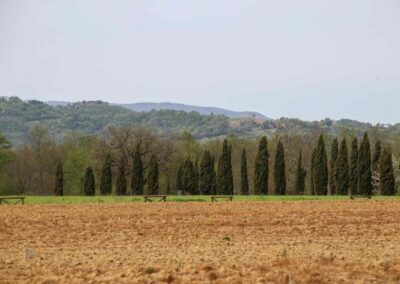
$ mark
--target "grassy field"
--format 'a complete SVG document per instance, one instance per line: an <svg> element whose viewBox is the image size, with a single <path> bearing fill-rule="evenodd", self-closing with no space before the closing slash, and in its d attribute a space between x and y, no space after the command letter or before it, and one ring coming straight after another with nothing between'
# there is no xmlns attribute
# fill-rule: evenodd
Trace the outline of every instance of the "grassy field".
<svg viewBox="0 0 400 284"><path fill-rule="evenodd" d="M116 203L139 202L144 202L143 196L26 196L25 203L28 204L68 204L91 203ZM273 196L235 196L233 201L307 201L324 201L345 200L349 200L349 196ZM171 196L168 197L168 202L210 202L210 196ZM372 198L375 200L381 200L396 199L400 200L400 196L389 197L377 196Z"/></svg>

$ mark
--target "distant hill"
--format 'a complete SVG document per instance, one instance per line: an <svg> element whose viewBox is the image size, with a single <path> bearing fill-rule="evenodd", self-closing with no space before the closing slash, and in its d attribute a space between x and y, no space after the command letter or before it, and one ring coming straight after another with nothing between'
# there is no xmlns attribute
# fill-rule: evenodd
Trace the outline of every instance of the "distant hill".
<svg viewBox="0 0 400 284"><path fill-rule="evenodd" d="M199 113L203 115L208 115L213 114L218 115L222 115L226 116L230 118L246 118L269 119L269 118L260 113L256 112L246 111L234 111L221 108L213 107L207 107L190 105L174 103L167 102L157 103L146 102L142 103L122 104L117 105L136 111L141 112L147 112L153 110L163 110L167 109L181 111L190 112L194 111Z"/></svg>
<svg viewBox="0 0 400 284"><path fill-rule="evenodd" d="M262 119L252 116L248 117L230 118L226 115L220 115L213 111L218 108L207 108L213 115L203 115L189 107L185 110L173 110L169 108L156 110L154 104L136 104L135 109L141 111L134 111L125 106L114 105L100 101L86 101L74 103L62 102L54 102L44 103L36 100L24 101L16 97L0 98L0 130L13 145L20 145L28 142L31 127L39 123L47 127L49 131L60 142L69 132L74 131L91 135L101 135L106 127L111 125L132 127L143 126L162 136L178 135L185 131L191 133L195 139L207 139L232 135L244 137L258 137L262 135L291 134L303 135L323 132L327 134L340 135L345 131L350 131L353 135L361 136L363 132L374 127L389 137L397 137L400 133L400 124L392 125L375 125L346 119L336 120L326 119L319 121L304 121L292 118L268 119Z"/></svg>
<svg viewBox="0 0 400 284"><path fill-rule="evenodd" d="M141 103L121 104L110 104L113 105L119 106L138 112L149 112L153 110L174 110L179 111L190 112L194 111L200 114L205 115L209 115L213 114L218 115L223 115L229 118L253 118L265 120L268 120L269 118L262 114L257 112L245 111L234 111L221 108L213 107L206 107L166 102L158 103L145 102ZM59 101L48 101L47 104L54 106L67 106L71 102Z"/></svg>

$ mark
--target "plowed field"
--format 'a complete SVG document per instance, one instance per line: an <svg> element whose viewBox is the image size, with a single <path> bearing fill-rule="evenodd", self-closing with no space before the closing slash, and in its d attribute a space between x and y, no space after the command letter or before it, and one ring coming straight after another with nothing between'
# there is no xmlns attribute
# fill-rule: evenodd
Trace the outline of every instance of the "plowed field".
<svg viewBox="0 0 400 284"><path fill-rule="evenodd" d="M53 283L109 282L120 283L202 283L206 282L229 283L400 283L400 201L361 201L263 202L177 203L144 203L0 206L0 282Z"/></svg>

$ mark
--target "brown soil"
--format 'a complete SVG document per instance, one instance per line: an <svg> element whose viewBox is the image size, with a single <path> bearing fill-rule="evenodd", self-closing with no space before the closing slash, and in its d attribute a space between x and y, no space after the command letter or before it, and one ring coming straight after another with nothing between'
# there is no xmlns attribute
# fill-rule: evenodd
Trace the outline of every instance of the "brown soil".
<svg viewBox="0 0 400 284"><path fill-rule="evenodd" d="M59 283L101 282L128 283L202 283L206 282L227 283L400 283L400 201L363 201L321 202L247 202L203 203L155 203L105 204L0 206L0 282Z"/></svg>

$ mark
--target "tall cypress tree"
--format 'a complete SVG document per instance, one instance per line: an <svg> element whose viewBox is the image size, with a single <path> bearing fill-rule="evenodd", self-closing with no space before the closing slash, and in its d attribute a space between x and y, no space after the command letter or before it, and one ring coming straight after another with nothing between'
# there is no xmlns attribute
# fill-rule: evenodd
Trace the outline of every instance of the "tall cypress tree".
<svg viewBox="0 0 400 284"><path fill-rule="evenodd" d="M158 163L157 158L155 154L153 154L150 159L148 171L147 182L147 194L152 195L157 195L159 191L159 182Z"/></svg>
<svg viewBox="0 0 400 284"><path fill-rule="evenodd" d="M193 163L190 158L187 158L184 163L183 167L182 176L182 185L183 193L192 195L197 194L196 189L196 174Z"/></svg>
<svg viewBox="0 0 400 284"><path fill-rule="evenodd" d="M310 177L310 194L312 195L316 195L315 188L315 169L316 155L317 149L315 148L312 153L311 161L310 172L311 172Z"/></svg>
<svg viewBox="0 0 400 284"><path fill-rule="evenodd" d="M279 140L275 154L274 167L274 176L275 190L275 194L280 195L285 195L286 193L286 179L285 158L284 147L281 140Z"/></svg>
<svg viewBox="0 0 400 284"><path fill-rule="evenodd" d="M105 161L102 167L101 173L100 186L100 191L102 195L104 195L111 194L112 190L112 175L111 162L111 158L109 154L107 154Z"/></svg>
<svg viewBox="0 0 400 284"><path fill-rule="evenodd" d="M347 195L349 191L349 175L348 154L347 143L345 139L342 139L340 146L340 150L338 156L335 167L336 169L336 173L334 177L336 182L337 194L342 195Z"/></svg>
<svg viewBox="0 0 400 284"><path fill-rule="evenodd" d="M382 152L381 145L381 141L379 140L377 140L375 144L374 155L373 154L372 165L372 170L375 171L379 171L379 166L381 159Z"/></svg>
<svg viewBox="0 0 400 284"><path fill-rule="evenodd" d="M380 139L379 141L378 139L375 144L375 147L372 160L372 181L373 193L375 194L379 194L380 192L380 164L382 152Z"/></svg>
<svg viewBox="0 0 400 284"><path fill-rule="evenodd" d="M199 163L198 158L197 156L194 165L193 163L194 170L194 174L195 190L195 194L200 194L199 189Z"/></svg>
<svg viewBox="0 0 400 284"><path fill-rule="evenodd" d="M349 195L354 195L358 194L358 142L357 138L352 139L351 150L349 170Z"/></svg>
<svg viewBox="0 0 400 284"><path fill-rule="evenodd" d="M302 151L300 151L297 165L296 176L295 184L294 189L294 194L297 195L303 195L305 192L305 180L307 172L306 171L303 167L302 162Z"/></svg>
<svg viewBox="0 0 400 284"><path fill-rule="evenodd" d="M203 154L200 164L199 175L199 187L201 194L208 195L214 195L215 193L215 186L216 180L214 166L214 161L209 151L207 149Z"/></svg>
<svg viewBox="0 0 400 284"><path fill-rule="evenodd" d="M133 155L132 175L131 184L131 190L133 195L143 195L144 189L144 171L142 159L141 149L141 145L139 144L138 144Z"/></svg>
<svg viewBox="0 0 400 284"><path fill-rule="evenodd" d="M392 154L391 150L388 146L386 147L385 147L381 156L380 167L380 190L382 195L395 195L396 193L395 179L394 178L393 167Z"/></svg>
<svg viewBox="0 0 400 284"><path fill-rule="evenodd" d="M268 142L266 136L263 136L259 143L258 151L255 162L254 185L254 193L257 195L268 195L268 189L269 167L269 163Z"/></svg>
<svg viewBox="0 0 400 284"><path fill-rule="evenodd" d="M171 193L171 191L170 178L168 175L167 179L166 194L166 195L170 195Z"/></svg>
<svg viewBox="0 0 400 284"><path fill-rule="evenodd" d="M176 186L177 194L184 194L183 189L183 165L182 163L179 167L177 174L176 181Z"/></svg>
<svg viewBox="0 0 400 284"><path fill-rule="evenodd" d="M358 190L359 194L366 195L372 195L372 183L371 160L371 154L369 138L367 133L365 133L362 141L360 145L358 160Z"/></svg>
<svg viewBox="0 0 400 284"><path fill-rule="evenodd" d="M336 193L336 179L337 181L336 174L336 164L338 156L339 149L338 140L337 138L334 138L331 148L331 154L329 172L329 182L328 195L335 195Z"/></svg>
<svg viewBox="0 0 400 284"><path fill-rule="evenodd" d="M125 173L125 163L124 159L121 159L119 168L118 177L116 183L116 194L119 195L126 195L127 189L127 183Z"/></svg>
<svg viewBox="0 0 400 284"><path fill-rule="evenodd" d="M244 149L242 150L241 161L241 194L244 195L248 195L249 193L249 184L248 177L247 164L247 160L246 149Z"/></svg>
<svg viewBox="0 0 400 284"><path fill-rule="evenodd" d="M225 139L223 142L223 147L222 152L218 166L217 179L217 192L218 194L227 195L231 195L234 193L233 178L232 172L231 153L231 146L229 145L227 140Z"/></svg>
<svg viewBox="0 0 400 284"><path fill-rule="evenodd" d="M95 181L93 171L91 167L90 166L86 168L84 179L84 194L88 196L94 196L95 194Z"/></svg>
<svg viewBox="0 0 400 284"><path fill-rule="evenodd" d="M58 163L56 168L55 181L54 195L61 196L63 196L63 189L64 181L62 165L61 163Z"/></svg>
<svg viewBox="0 0 400 284"><path fill-rule="evenodd" d="M314 175L315 193L318 195L327 195L328 179L328 168L327 157L323 135L320 135L316 152L315 161Z"/></svg>

